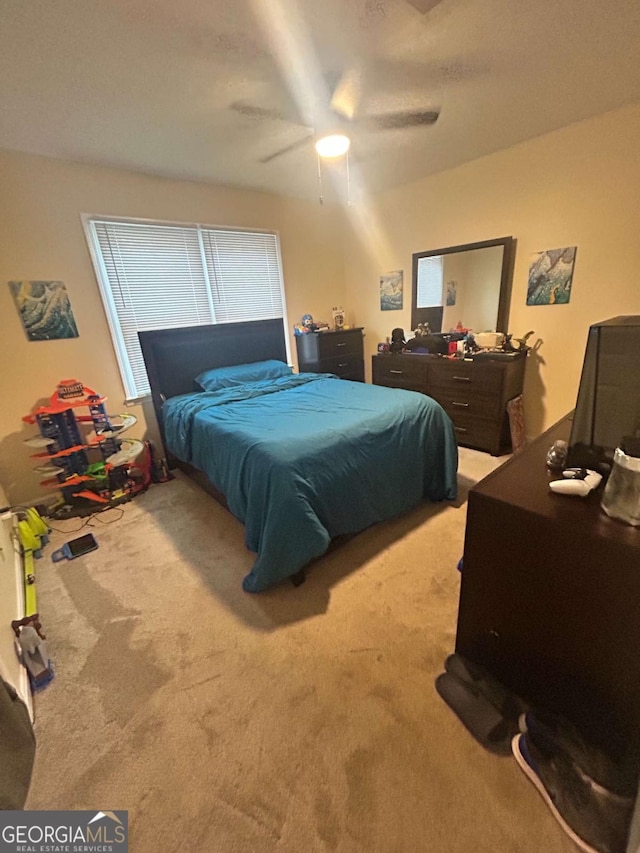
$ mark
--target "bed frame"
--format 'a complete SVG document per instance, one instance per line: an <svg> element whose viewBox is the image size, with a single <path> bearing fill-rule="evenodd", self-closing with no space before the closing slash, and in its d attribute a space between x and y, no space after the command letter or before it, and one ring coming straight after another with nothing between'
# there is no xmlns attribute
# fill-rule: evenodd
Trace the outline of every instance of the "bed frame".
<svg viewBox="0 0 640 853"><path fill-rule="evenodd" d="M151 391L152 400L167 462L170 468L179 468L228 510L226 496L212 485L204 473L173 456L166 446L162 413L163 403L171 397L195 391L194 379L200 372L209 369L273 359L288 363L284 322L280 319L144 331L138 333ZM304 568L291 577L292 584L297 587L305 581L306 573ZM331 550L352 536L342 535L333 540L330 546Z"/></svg>
<svg viewBox="0 0 640 853"><path fill-rule="evenodd" d="M210 482L204 473L179 460L168 451L164 430L162 408L166 399L195 391L194 378L204 370L272 359L287 363L286 330L282 319L241 323L211 325L139 332L139 338L149 380L153 404L167 461L170 467L178 467L223 505L227 506L226 498ZM289 579L296 586L304 581L306 572L304 566ZM344 534L334 538L330 546L332 548L351 538L353 534Z"/></svg>
<svg viewBox="0 0 640 853"><path fill-rule="evenodd" d="M202 371L213 368L273 359L287 363L287 356L284 321L280 318L258 321L221 324L143 331L138 334L150 384L152 400L164 448L164 453L171 468L179 463L167 450L163 426L162 411L163 403L171 397L195 391L194 379Z"/></svg>

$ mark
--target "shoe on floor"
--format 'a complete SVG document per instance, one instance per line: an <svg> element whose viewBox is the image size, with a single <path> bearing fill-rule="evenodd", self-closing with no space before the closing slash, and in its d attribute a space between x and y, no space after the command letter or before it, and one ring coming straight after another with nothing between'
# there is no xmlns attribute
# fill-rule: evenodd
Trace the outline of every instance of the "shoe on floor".
<svg viewBox="0 0 640 853"><path fill-rule="evenodd" d="M569 757L564 752L550 753L542 750L530 740L529 734L519 734L514 737L512 743L513 754L519 766L535 786L564 831L584 853L625 853L632 812L632 807L598 792L579 774Z"/></svg>
<svg viewBox="0 0 640 853"><path fill-rule="evenodd" d="M481 666L456 653L448 656L445 662L445 670L462 681L472 686L474 690L482 694L498 711L502 717L514 722L514 734L520 717L529 707L522 699L500 683L494 676Z"/></svg>
<svg viewBox="0 0 640 853"><path fill-rule="evenodd" d="M638 787L638 769L630 757L616 761L601 749L589 743L572 723L559 715L536 709L525 712L522 730L528 732L528 740L545 752L563 751L575 766L579 774L583 776L595 790L630 803L634 802Z"/></svg>
<svg viewBox="0 0 640 853"><path fill-rule="evenodd" d="M492 753L505 756L511 754L511 740L515 731L513 721L504 718L491 702L473 685L465 682L448 672L443 672L436 678L435 685L439 694L454 712L469 731L479 743Z"/></svg>

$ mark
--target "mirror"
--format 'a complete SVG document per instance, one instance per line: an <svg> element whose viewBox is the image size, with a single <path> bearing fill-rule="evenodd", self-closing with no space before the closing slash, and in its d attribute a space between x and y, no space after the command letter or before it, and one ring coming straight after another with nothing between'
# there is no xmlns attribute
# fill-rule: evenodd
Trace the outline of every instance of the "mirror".
<svg viewBox="0 0 640 853"><path fill-rule="evenodd" d="M413 254L412 303L411 324L414 331L420 323L428 323L432 332L450 332L460 322L464 328L477 332L488 331L508 332L508 314L513 272L514 242L512 236L496 239Z"/></svg>

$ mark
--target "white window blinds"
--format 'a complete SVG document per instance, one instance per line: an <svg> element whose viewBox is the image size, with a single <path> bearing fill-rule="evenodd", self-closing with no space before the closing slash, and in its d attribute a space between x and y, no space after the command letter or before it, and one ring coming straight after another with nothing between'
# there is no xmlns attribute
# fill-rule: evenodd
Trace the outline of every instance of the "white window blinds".
<svg viewBox="0 0 640 853"><path fill-rule="evenodd" d="M248 309L252 319L270 319L284 316L279 255L277 248L276 235L271 234L202 229L202 239L208 277L210 282L216 322L236 322L246 320Z"/></svg>
<svg viewBox="0 0 640 853"><path fill-rule="evenodd" d="M217 229L193 225L156 224L92 218L87 220L87 230L97 276L106 310L127 396L132 400L150 392L137 332L143 330L277 318L284 316L284 295L278 237L275 233Z"/></svg>
<svg viewBox="0 0 640 853"><path fill-rule="evenodd" d="M416 306L425 308L430 307L439 307L443 305L443 262L441 256L418 258L417 283L417 297Z"/></svg>

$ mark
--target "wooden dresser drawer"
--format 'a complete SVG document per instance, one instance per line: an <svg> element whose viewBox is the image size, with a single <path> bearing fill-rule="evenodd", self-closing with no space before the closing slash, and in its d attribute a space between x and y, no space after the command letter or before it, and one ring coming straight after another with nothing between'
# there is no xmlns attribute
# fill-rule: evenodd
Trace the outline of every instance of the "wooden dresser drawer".
<svg viewBox="0 0 640 853"><path fill-rule="evenodd" d="M489 417L484 411L481 415L475 412L452 409L442 406L449 415L453 424L459 444L488 452L497 455L510 449L510 431L509 420L506 410L499 410Z"/></svg>
<svg viewBox="0 0 640 853"><path fill-rule="evenodd" d="M456 433L461 441L470 441L481 436L485 437L495 429L495 425L496 418L486 417L479 416L477 412L452 408L448 406L443 406L455 427Z"/></svg>
<svg viewBox="0 0 640 853"><path fill-rule="evenodd" d="M358 354L347 354L331 358L324 358L321 364L322 372L332 373L342 378L358 381L364 381L364 363L362 357Z"/></svg>
<svg viewBox="0 0 640 853"><path fill-rule="evenodd" d="M375 384L427 393L428 361L419 356L383 355L372 357L372 379Z"/></svg>
<svg viewBox="0 0 640 853"><path fill-rule="evenodd" d="M467 414L474 417L494 420L503 408L500 393L486 392L482 389L477 387L444 389L430 386L430 395L440 403L450 415L456 414Z"/></svg>
<svg viewBox="0 0 640 853"><path fill-rule="evenodd" d="M441 390L449 392L453 391L467 394L470 396L475 394L484 397L499 396L502 390L504 371L500 365L482 364L460 360L453 361L445 360L435 360L430 364L429 379L430 388L435 392Z"/></svg>
<svg viewBox="0 0 640 853"><path fill-rule="evenodd" d="M363 346L361 334L355 334L350 331L340 332L318 333L318 355L321 360L349 354L356 354L362 357L362 352Z"/></svg>

